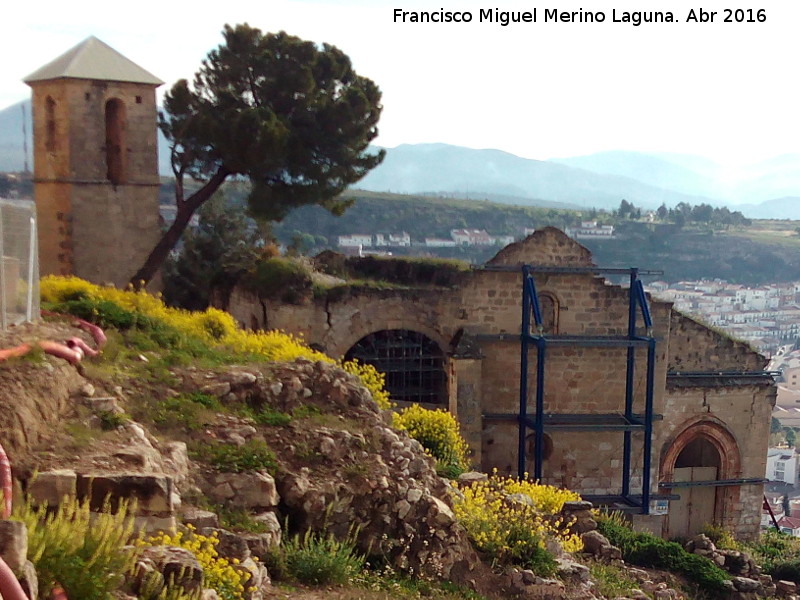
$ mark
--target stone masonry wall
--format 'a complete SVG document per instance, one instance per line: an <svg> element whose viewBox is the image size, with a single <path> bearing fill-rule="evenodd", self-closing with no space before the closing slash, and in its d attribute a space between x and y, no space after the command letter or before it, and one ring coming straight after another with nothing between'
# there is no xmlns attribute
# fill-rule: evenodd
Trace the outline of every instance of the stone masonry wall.
<svg viewBox="0 0 800 600"><path fill-rule="evenodd" d="M655 448L661 448L659 459L663 464L673 442L679 433L700 427L706 423L717 424L731 434L737 446L729 452L738 452L737 462L741 465L737 471L717 474L720 479L763 479L766 467L766 456L772 407L775 391L773 386L763 384L711 388L698 386L690 388L669 386L665 398L665 420L656 431ZM735 532L737 536L746 539L756 536L759 528L764 485L746 485L717 488L717 517L723 526ZM662 464L662 468L667 472L671 465Z"/></svg>
<svg viewBox="0 0 800 600"><path fill-rule="evenodd" d="M661 479L670 479L675 457L687 439L698 437L708 439L721 436L733 441L723 454L723 466L718 474L718 479L759 479L764 477L772 407L775 399L775 387L769 379L751 380L727 376L714 376L715 373L757 371L765 367L766 359L745 344L704 326L691 318L672 311L668 366L670 373L691 372L709 373L709 377L682 377L674 375L667 380L664 408L665 420L655 431L655 447L660 449ZM744 538L752 538L758 534L764 486L757 484L716 488L716 517L720 523Z"/></svg>
<svg viewBox="0 0 800 600"><path fill-rule="evenodd" d="M765 368L768 361L745 343L735 340L724 334L714 330L677 311L673 311L671 319L669 366L670 371L755 371Z"/></svg>

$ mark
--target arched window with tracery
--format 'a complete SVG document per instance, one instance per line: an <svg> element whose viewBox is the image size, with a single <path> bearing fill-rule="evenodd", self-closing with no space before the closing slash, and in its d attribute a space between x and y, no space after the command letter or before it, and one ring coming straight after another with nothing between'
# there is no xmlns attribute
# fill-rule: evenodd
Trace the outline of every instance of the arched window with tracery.
<svg viewBox="0 0 800 600"><path fill-rule="evenodd" d="M363 337L345 355L346 360L356 359L360 362L372 365L386 376L386 387L392 399L399 402L412 402L436 404L447 404L447 378L445 368L445 357L437 343L419 332L398 329L378 331Z"/></svg>
<svg viewBox="0 0 800 600"><path fill-rule="evenodd" d="M114 98L107 101L105 105L105 121L106 141L105 150L106 156L107 178L114 186L125 182L125 142L126 120L126 111L124 103L119 99Z"/></svg>

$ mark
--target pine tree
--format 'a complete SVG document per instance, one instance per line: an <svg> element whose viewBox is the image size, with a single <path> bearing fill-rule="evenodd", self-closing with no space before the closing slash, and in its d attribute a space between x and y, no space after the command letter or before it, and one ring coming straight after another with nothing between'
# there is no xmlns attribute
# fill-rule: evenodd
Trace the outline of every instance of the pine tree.
<svg viewBox="0 0 800 600"><path fill-rule="evenodd" d="M137 287L151 280L181 236L193 215L229 177L249 178L252 186L248 202L251 213L258 218L279 220L295 207L316 203L339 215L349 206L337 196L349 185L359 180L382 161L384 153L368 151L369 142L376 137L381 95L379 88L369 79L356 74L347 55L334 46L305 41L284 32L266 34L246 24L223 28L224 43L207 55L192 83L180 79L166 95L159 125L171 145L171 162L176 181L177 218L130 281ZM187 176L203 181L202 188L184 198L184 181Z"/></svg>

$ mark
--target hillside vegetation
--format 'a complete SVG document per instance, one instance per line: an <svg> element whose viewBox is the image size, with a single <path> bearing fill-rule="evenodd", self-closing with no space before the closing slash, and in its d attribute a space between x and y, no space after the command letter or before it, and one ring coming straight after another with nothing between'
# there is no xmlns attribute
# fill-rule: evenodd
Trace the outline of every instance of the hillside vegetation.
<svg viewBox="0 0 800 600"><path fill-rule="evenodd" d="M686 221L680 225L666 220L650 223L642 219L631 219L630 214L620 217L617 211L581 211L535 207L510 206L491 202L449 198L350 191L347 196L354 202L342 217L336 217L318 207L303 208L293 212L282 222L275 225L273 231L280 240L288 244L299 235L307 234L316 239L313 249L336 248L337 236L356 233L408 232L414 241L422 241L427 237L449 238L451 229L464 228L486 229L491 235L510 235L520 239L523 228L533 229L551 225L562 229L579 225L582 220L594 220L615 226L615 240L582 239L578 241L591 250L598 265L612 267L636 267L664 271L663 279L670 281L705 278L720 278L747 285L800 280L800 254L793 251L800 243L799 222L783 221L740 220L738 225ZM391 248L394 254L425 254L482 263L494 255L500 247L417 248Z"/></svg>

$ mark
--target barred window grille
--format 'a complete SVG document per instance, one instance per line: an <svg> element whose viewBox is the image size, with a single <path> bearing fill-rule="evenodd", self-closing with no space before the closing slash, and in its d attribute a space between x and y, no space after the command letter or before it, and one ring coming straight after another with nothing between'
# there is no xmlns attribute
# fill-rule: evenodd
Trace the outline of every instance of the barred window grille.
<svg viewBox="0 0 800 600"><path fill-rule="evenodd" d="M418 332L407 330L383 330L368 335L356 343L345 356L346 360L356 359L361 362L369 364L386 375L386 388L393 400L401 402L414 402L430 404L445 404L447 400L447 380L444 355L435 342Z"/></svg>
<svg viewBox="0 0 800 600"><path fill-rule="evenodd" d="M16 200L8 200L0 198L0 330L25 321L32 321L39 316L39 271L35 205L32 201Z"/></svg>

